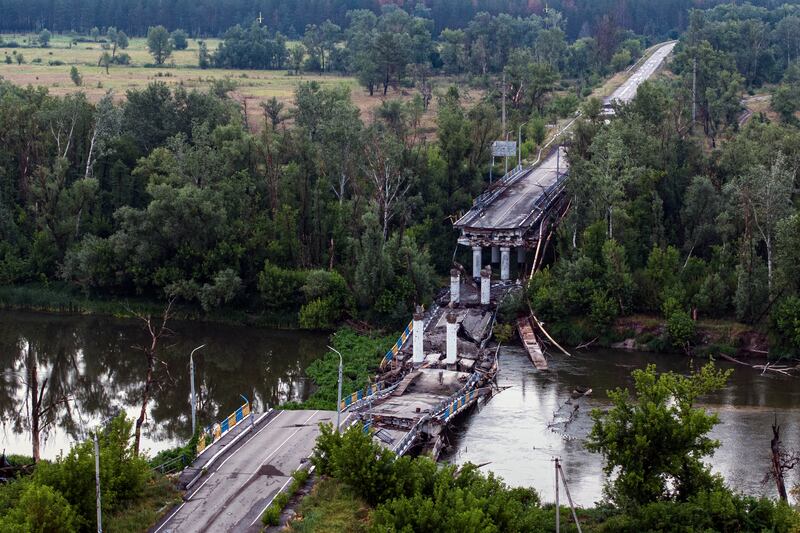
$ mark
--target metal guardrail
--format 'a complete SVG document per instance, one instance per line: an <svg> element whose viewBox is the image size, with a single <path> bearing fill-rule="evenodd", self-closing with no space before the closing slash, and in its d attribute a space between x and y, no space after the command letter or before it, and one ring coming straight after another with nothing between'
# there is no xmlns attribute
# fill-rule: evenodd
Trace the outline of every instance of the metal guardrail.
<svg viewBox="0 0 800 533"><path fill-rule="evenodd" d="M207 447L216 442L225 434L236 426L251 414L251 406L249 401L245 398L246 402L233 413L220 422L211 425L203 429L203 431L198 440L197 449L198 454L203 452Z"/></svg>
<svg viewBox="0 0 800 533"><path fill-rule="evenodd" d="M447 422L448 419L456 415L462 411L478 398L491 392L491 387L483 387L485 388L473 389L460 396L448 403L445 409L433 416L437 419L443 422Z"/></svg>
<svg viewBox="0 0 800 533"><path fill-rule="evenodd" d="M413 319L401 334L401 335L389 351L388 350L380 364L380 369L383 370L388 363L392 361L402 347L405 342L412 333L413 331Z"/></svg>

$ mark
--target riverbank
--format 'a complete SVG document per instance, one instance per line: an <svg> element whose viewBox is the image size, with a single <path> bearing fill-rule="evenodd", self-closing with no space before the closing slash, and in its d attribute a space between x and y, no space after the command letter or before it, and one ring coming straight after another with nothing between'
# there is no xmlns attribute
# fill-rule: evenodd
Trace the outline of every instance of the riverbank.
<svg viewBox="0 0 800 533"><path fill-rule="evenodd" d="M28 311L72 315L98 315L119 318L131 318L136 313L157 315L163 313L165 302L145 297L129 298L105 298L88 296L63 283L45 283L8 286L0 286L0 310L19 311ZM301 330L296 313L256 312L229 307L207 312L196 306L177 302L172 309L173 318L177 319L240 326L252 326L285 330Z"/></svg>

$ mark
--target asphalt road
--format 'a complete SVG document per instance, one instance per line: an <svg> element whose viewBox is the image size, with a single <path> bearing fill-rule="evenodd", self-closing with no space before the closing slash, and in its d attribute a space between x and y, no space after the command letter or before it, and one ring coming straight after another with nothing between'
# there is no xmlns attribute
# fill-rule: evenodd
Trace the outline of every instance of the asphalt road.
<svg viewBox="0 0 800 533"><path fill-rule="evenodd" d="M628 79L618 88L612 94L609 98L610 101L620 101L626 103L630 102L635 96L638 88L643 82L650 78L659 67L665 59L671 52L676 44L674 40L663 45L652 54L642 65L638 67Z"/></svg>
<svg viewBox="0 0 800 533"><path fill-rule="evenodd" d="M457 225L476 229L493 230L518 229L527 222L535 204L542 192L557 179L557 164L561 174L567 170L567 158L562 150L559 162L555 152L525 176L519 179L504 191L489 205L480 210L473 208ZM608 98L612 101L617 100L626 103L633 99L639 86L653 75L673 49L676 41L666 43L656 50L643 64L636 68L629 78Z"/></svg>
<svg viewBox="0 0 800 533"><path fill-rule="evenodd" d="M567 168L567 161L565 153L562 147L560 157L555 152L545 159L537 166L532 169L529 174L520 178L495 199L486 210L479 213L463 225L471 228L492 229L514 229L519 227L526 221L533 210L533 206L544 190L556 181L557 173L563 175Z"/></svg>
<svg viewBox="0 0 800 533"><path fill-rule="evenodd" d="M322 411L280 411L244 443L214 465L206 475L188 492L184 502L155 529L152 533L232 532L261 531L259 517L280 490L291 481L291 473L301 465L311 454L319 431L318 422L334 422L336 412Z"/></svg>

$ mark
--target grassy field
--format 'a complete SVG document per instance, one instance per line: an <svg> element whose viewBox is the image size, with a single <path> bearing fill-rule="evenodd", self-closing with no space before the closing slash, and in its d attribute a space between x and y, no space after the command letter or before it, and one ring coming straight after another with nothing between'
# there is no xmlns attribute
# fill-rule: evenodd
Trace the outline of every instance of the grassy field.
<svg viewBox="0 0 800 533"><path fill-rule="evenodd" d="M162 81L168 84L200 89L208 88L213 80L232 79L238 86L231 96L246 106L252 129L257 129L264 119L259 103L273 97L291 105L296 86L301 82L314 80L324 85L346 84L351 90L353 100L365 116L386 98L378 95L370 97L354 78L331 74L319 75L311 74L291 75L286 71L211 69L200 70L198 66L198 41L190 38L188 49L174 52L167 65L160 67L145 67L153 61L146 47L146 38L131 38L128 49L116 51L130 54L131 62L129 66L111 65L108 75L97 63L104 50L101 43L83 42L71 46L68 36L53 35L48 48L39 47L34 35L2 34L0 46L0 76L14 84L46 87L51 94L60 95L83 91L91 101L96 101L112 89L116 98L122 101L127 90L141 88L153 81ZM76 87L70 77L71 66L76 66L83 79L82 87ZM409 99L414 91L395 92L390 89L387 98ZM432 125L435 109L435 100L423 120L423 125ZM219 39L206 39L209 51L215 51L219 43ZM21 65L17 63L15 55L21 53L25 59ZM6 45L11 41L18 43L19 48L11 48ZM466 96L468 100L476 99L478 94ZM51 61L64 63L59 65L50 65ZM11 57L11 63L6 63L5 56Z"/></svg>

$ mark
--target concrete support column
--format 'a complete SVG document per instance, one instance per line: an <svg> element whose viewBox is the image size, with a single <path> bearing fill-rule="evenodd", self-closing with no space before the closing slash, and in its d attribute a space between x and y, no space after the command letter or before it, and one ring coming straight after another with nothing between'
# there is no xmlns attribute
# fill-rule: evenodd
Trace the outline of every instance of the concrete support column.
<svg viewBox="0 0 800 533"><path fill-rule="evenodd" d="M480 300L481 305L489 305L490 301L491 272L491 267L487 265L481 272Z"/></svg>
<svg viewBox="0 0 800 533"><path fill-rule="evenodd" d="M456 268L451 269L450 286L450 302L454 305L460 304L460 271Z"/></svg>
<svg viewBox="0 0 800 533"><path fill-rule="evenodd" d="M472 266L472 277L477 279L480 275L480 272L482 268L482 250L481 246L472 246L473 265Z"/></svg>
<svg viewBox="0 0 800 533"><path fill-rule="evenodd" d="M449 365L454 365L457 361L457 333L458 327L456 314L452 313L448 313L446 317L446 356L445 363Z"/></svg>
<svg viewBox="0 0 800 533"><path fill-rule="evenodd" d="M425 355L423 346L424 332L424 315L421 307L418 307L413 316L413 329L412 333L413 349L413 358L412 360L414 364L423 364Z"/></svg>
<svg viewBox="0 0 800 533"><path fill-rule="evenodd" d="M521 265L525 263L526 251L525 247L519 246L521 247L517 247L517 262L520 266Z"/></svg>
<svg viewBox="0 0 800 533"><path fill-rule="evenodd" d="M500 260L500 250L498 246L492 246L491 249L491 263L494 264L499 264Z"/></svg>
<svg viewBox="0 0 800 533"><path fill-rule="evenodd" d="M506 281L510 279L510 247L506 246L500 247L501 257L501 280Z"/></svg>

